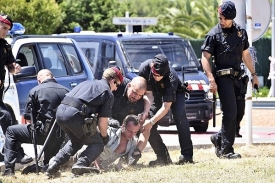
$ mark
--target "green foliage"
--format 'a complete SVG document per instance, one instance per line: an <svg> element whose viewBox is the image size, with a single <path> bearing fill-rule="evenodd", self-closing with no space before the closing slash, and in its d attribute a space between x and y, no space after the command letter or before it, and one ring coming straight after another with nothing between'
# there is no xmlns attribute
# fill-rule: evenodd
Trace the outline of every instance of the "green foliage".
<svg viewBox="0 0 275 183"><path fill-rule="evenodd" d="M257 92L257 97L267 97L269 93L269 88L267 86L263 86L265 87L259 88L259 92ZM255 93L253 91L252 96L255 97L256 97Z"/></svg>
<svg viewBox="0 0 275 183"><path fill-rule="evenodd" d="M1 12L5 13L11 16L14 22L19 22L23 24L26 30L25 34L50 34L63 22L60 16L61 12L59 7L55 0L31 0L27 1L23 0L1 0L0 7Z"/></svg>
<svg viewBox="0 0 275 183"><path fill-rule="evenodd" d="M171 31L184 38L193 39L204 38L205 34L215 25L218 23L217 12L218 3L217 0L202 0L190 1L192 0L181 1L177 0L174 7L165 9L167 13L163 13L160 17L160 25L162 30L165 30L166 33Z"/></svg>
<svg viewBox="0 0 275 183"><path fill-rule="evenodd" d="M62 10L63 25L58 28L57 33L66 32L72 32L74 27L78 25L82 27L82 30L90 30L98 32L106 32L123 31L125 30L125 26L112 25L112 17L124 17L127 10L128 4L117 0L77 0L79 1L71 0L66 0L61 3L60 6Z"/></svg>

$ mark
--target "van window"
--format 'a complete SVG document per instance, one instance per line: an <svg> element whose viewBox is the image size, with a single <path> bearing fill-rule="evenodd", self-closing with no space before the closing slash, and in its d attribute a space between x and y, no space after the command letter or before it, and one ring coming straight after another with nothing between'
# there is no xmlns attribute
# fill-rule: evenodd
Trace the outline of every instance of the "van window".
<svg viewBox="0 0 275 183"><path fill-rule="evenodd" d="M21 47L16 57L16 61L21 67L28 66L34 66L34 60L35 56L34 47L31 45L25 45Z"/></svg>
<svg viewBox="0 0 275 183"><path fill-rule="evenodd" d="M62 45L63 48L67 57L69 63L69 67L71 67L72 71L76 74L82 73L83 71L82 67L80 63L79 59L74 47L70 45Z"/></svg>
<svg viewBox="0 0 275 183"><path fill-rule="evenodd" d="M55 78L56 77L67 76L68 74L65 65L65 60L62 55L57 44L39 44L43 57L43 63L45 68L50 70L53 74Z"/></svg>
<svg viewBox="0 0 275 183"><path fill-rule="evenodd" d="M186 43L181 42L183 41L174 42L176 41L171 42L167 41L168 42L162 41L149 41L145 42L139 41L141 42L135 42L135 40L131 40L133 41L128 41L123 43L123 45L132 65L136 69L138 69L141 63L148 59L152 59L155 55L160 54L165 54L169 61L172 66L180 66L178 67L185 66L185 67L192 66L198 66L198 63L196 57L191 49L191 46Z"/></svg>
<svg viewBox="0 0 275 183"><path fill-rule="evenodd" d="M99 43L100 42L95 42L89 41L91 42L78 42L78 44L81 48L83 52L89 61L92 67L94 68L94 66L96 63L98 59Z"/></svg>

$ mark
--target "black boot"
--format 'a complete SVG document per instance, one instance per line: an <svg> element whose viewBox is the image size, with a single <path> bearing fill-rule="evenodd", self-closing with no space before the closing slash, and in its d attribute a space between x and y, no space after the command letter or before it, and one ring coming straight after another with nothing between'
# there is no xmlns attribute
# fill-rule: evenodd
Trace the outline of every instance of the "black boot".
<svg viewBox="0 0 275 183"><path fill-rule="evenodd" d="M220 157L220 158L229 159L237 159L241 158L241 155L237 153L231 152L230 153L224 154L221 156Z"/></svg>
<svg viewBox="0 0 275 183"><path fill-rule="evenodd" d="M18 155L17 160L16 158L16 163L25 164L27 164L33 161L33 158L25 154L21 155Z"/></svg>
<svg viewBox="0 0 275 183"><path fill-rule="evenodd" d="M48 169L46 171L46 175L49 177L56 177L60 175L59 171L60 167L60 165L55 161L53 161L53 162L49 164Z"/></svg>
<svg viewBox="0 0 275 183"><path fill-rule="evenodd" d="M36 164L31 164L33 165L30 165L23 169L24 170L20 173L23 174L36 173ZM48 165L45 165L41 162L39 162L38 165L38 172L42 172L42 173L46 172L46 171L48 167Z"/></svg>
<svg viewBox="0 0 275 183"><path fill-rule="evenodd" d="M160 166L172 164L172 161L169 155L168 157L164 158L157 157L157 159L153 161L151 161L149 162L149 166Z"/></svg>
<svg viewBox="0 0 275 183"><path fill-rule="evenodd" d="M192 157L189 157L182 155L179 157L179 161L180 162L176 163L180 165L188 163L193 163L193 161Z"/></svg>
<svg viewBox="0 0 275 183"><path fill-rule="evenodd" d="M242 135L238 132L236 132L235 137L242 138Z"/></svg>
<svg viewBox="0 0 275 183"><path fill-rule="evenodd" d="M221 143L219 139L217 139L215 135L211 135L210 139L213 144L215 147L215 153L217 157L220 157L222 155L220 154L221 148Z"/></svg>
<svg viewBox="0 0 275 183"><path fill-rule="evenodd" d="M14 170L14 168L6 168L4 172L3 171L2 176L11 176L15 175Z"/></svg>
<svg viewBox="0 0 275 183"><path fill-rule="evenodd" d="M81 162L79 162L75 163L72 167L72 170L71 170L73 174L77 175L81 175L85 173L100 173L100 170L96 168L92 167L86 166L86 164Z"/></svg>

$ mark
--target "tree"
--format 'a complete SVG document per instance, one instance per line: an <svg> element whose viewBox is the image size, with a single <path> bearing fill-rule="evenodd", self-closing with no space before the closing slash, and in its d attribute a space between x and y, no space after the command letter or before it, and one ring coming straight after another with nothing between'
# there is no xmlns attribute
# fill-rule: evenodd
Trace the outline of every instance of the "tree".
<svg viewBox="0 0 275 183"><path fill-rule="evenodd" d="M28 2L25 0L1 0L0 9L2 12L11 16L14 22L20 22L24 26L26 30L25 34L52 34L57 27L63 22L60 16L61 12L59 7L55 0L29 0Z"/></svg>
<svg viewBox="0 0 275 183"><path fill-rule="evenodd" d="M176 6L172 8L168 8L165 10L169 13L160 15L160 21L159 25L162 30L166 30L166 32L173 32L183 37L190 39L198 39L203 38L208 31L215 25L218 23L217 12L218 4L217 0L198 0L194 1L188 0L184 1L175 1Z"/></svg>
<svg viewBox="0 0 275 183"><path fill-rule="evenodd" d="M80 26L84 30L90 30L98 32L105 32L124 31L126 28L116 25L112 24L112 17L122 17L127 10L128 4L123 1L113 0L77 0L79 1L71 0L64 0L60 5L62 11L63 25L58 28L57 31L58 33L63 32L72 32L75 26ZM122 30L119 29L122 28Z"/></svg>

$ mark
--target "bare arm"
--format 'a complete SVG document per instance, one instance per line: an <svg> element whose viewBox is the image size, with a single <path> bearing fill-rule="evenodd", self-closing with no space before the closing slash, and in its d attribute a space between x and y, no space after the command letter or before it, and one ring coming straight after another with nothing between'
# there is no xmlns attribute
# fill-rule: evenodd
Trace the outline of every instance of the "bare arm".
<svg viewBox="0 0 275 183"><path fill-rule="evenodd" d="M145 121L146 117L147 119L148 113L149 111L153 101L153 92L151 91L146 91L144 97L143 95L144 105L144 110L141 117L141 121Z"/></svg>
<svg viewBox="0 0 275 183"><path fill-rule="evenodd" d="M98 125L100 133L102 137L106 137L107 135L108 122L108 118L106 117L100 117L98 121Z"/></svg>
<svg viewBox="0 0 275 183"><path fill-rule="evenodd" d="M17 63L13 63L8 65L7 66L7 67L9 71L11 74L15 74L19 72L20 72L21 68L19 64Z"/></svg>
<svg viewBox="0 0 275 183"><path fill-rule="evenodd" d="M247 48L246 50L244 50L242 55L243 61L250 72L251 74L255 73L255 71L253 65L252 59L250 54ZM252 78L253 76L253 81L252 85L253 87L256 83L259 87L259 83L257 75L253 75Z"/></svg>
<svg viewBox="0 0 275 183"><path fill-rule="evenodd" d="M138 141L137 148L142 152L146 146L150 135L150 131L148 130L143 131L142 133L140 133Z"/></svg>
<svg viewBox="0 0 275 183"><path fill-rule="evenodd" d="M202 65L206 75L207 76L210 83L209 86L210 92L214 93L214 95L217 91L217 86L213 75L212 72L211 65L210 67L209 61L211 57L211 54L205 51L202 52L201 61Z"/></svg>
<svg viewBox="0 0 275 183"><path fill-rule="evenodd" d="M153 117L149 120L145 120L145 123L144 121L142 132L147 130L150 131L152 127L152 126L151 122L155 123L159 121L161 118L167 114L172 104L172 102L163 102L162 106Z"/></svg>

